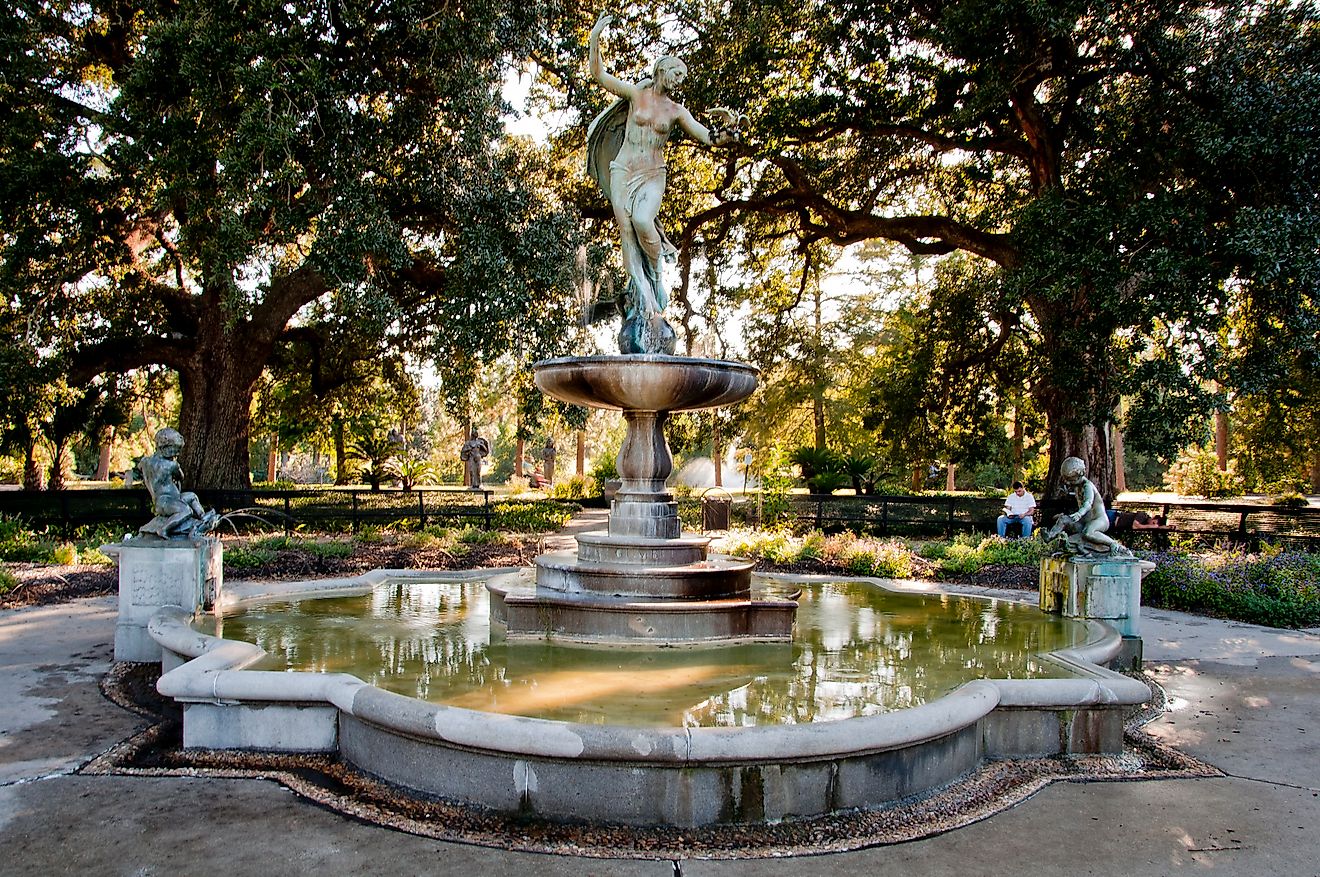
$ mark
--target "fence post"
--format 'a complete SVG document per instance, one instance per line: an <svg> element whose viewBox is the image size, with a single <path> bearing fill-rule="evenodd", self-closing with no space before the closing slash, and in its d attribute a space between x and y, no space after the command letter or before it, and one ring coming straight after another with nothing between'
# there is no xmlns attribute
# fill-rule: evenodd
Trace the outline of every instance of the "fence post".
<svg viewBox="0 0 1320 877"><path fill-rule="evenodd" d="M352 532L356 535L359 531L358 503L358 490L354 489L351 492L351 497L352 505L351 510Z"/></svg>
<svg viewBox="0 0 1320 877"><path fill-rule="evenodd" d="M822 530L822 519L823 501L822 497L818 496L816 498L815 527L816 530Z"/></svg>
<svg viewBox="0 0 1320 877"><path fill-rule="evenodd" d="M882 498L881 532L881 535L888 536L889 534L888 517L888 502L887 498Z"/></svg>
<svg viewBox="0 0 1320 877"><path fill-rule="evenodd" d="M284 496L284 510L285 516L284 521L285 537L291 536L291 524L292 520L291 507L291 496L286 492Z"/></svg>
<svg viewBox="0 0 1320 877"><path fill-rule="evenodd" d="M426 526L426 513L424 503L424 498L423 491L418 487L417 494L417 499L419 518L419 529L424 529Z"/></svg>
<svg viewBox="0 0 1320 877"><path fill-rule="evenodd" d="M490 506L490 498L491 492L488 490L483 491L484 499L484 527L488 532L491 528L492 522L492 514Z"/></svg>
<svg viewBox="0 0 1320 877"><path fill-rule="evenodd" d="M948 499L948 507L946 529L947 538L953 539L954 522L955 500L951 495Z"/></svg>

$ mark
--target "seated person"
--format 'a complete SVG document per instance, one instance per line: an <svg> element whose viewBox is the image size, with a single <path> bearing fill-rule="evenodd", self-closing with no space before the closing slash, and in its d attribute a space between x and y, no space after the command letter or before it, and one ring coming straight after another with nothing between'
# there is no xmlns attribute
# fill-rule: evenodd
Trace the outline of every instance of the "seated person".
<svg viewBox="0 0 1320 877"><path fill-rule="evenodd" d="M528 476L529 486L534 489L540 489L550 486L550 482L547 480L539 467L535 467Z"/></svg>
<svg viewBox="0 0 1320 877"><path fill-rule="evenodd" d="M1036 502L1033 495L1025 490L1023 483L1019 481L1015 481L1004 505L1004 514L997 519L997 528L998 534L1001 538L1006 537L1009 524L1015 522L1020 522L1023 539L1031 536L1033 525L1033 518L1036 508Z"/></svg>

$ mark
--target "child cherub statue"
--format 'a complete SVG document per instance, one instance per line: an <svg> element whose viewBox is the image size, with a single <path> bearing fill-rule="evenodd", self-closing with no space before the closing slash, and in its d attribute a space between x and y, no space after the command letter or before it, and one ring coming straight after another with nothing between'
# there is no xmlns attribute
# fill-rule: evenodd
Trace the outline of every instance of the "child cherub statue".
<svg viewBox="0 0 1320 877"><path fill-rule="evenodd" d="M1058 515L1045 535L1046 542L1051 541L1066 533L1063 549L1070 554L1082 556L1098 556L1131 557L1131 552L1106 534L1110 523L1101 494L1087 476L1086 462L1076 457L1068 457L1063 461L1060 471L1061 479L1077 500L1077 512Z"/></svg>
<svg viewBox="0 0 1320 877"><path fill-rule="evenodd" d="M184 442L182 435L176 430L167 427L158 431L155 437L156 453L140 459L139 466L147 489L152 498L155 517L139 529L140 533L153 535L166 539L182 539L202 536L214 529L219 518L216 512L204 510L196 494L181 490L181 469L175 459L182 449Z"/></svg>

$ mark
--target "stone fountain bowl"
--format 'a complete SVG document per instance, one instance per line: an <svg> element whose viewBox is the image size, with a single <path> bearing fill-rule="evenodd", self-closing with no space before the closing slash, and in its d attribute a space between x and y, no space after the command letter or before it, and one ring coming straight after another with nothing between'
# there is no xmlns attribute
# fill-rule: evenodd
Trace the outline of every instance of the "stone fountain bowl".
<svg viewBox="0 0 1320 877"><path fill-rule="evenodd" d="M727 406L743 400L755 390L760 369L744 363L707 359L646 354L559 358L539 362L533 366L537 386L545 393L562 401L596 408L644 411L685 411Z"/></svg>

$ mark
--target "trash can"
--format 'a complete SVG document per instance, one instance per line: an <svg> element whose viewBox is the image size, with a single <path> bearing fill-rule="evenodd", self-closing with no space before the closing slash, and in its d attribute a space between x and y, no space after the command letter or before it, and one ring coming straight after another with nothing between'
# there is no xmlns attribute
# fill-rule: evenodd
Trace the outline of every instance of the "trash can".
<svg viewBox="0 0 1320 877"><path fill-rule="evenodd" d="M723 496L712 495L710 489L701 496L702 526L703 531L728 530L730 525L732 498L728 492L715 487Z"/></svg>

